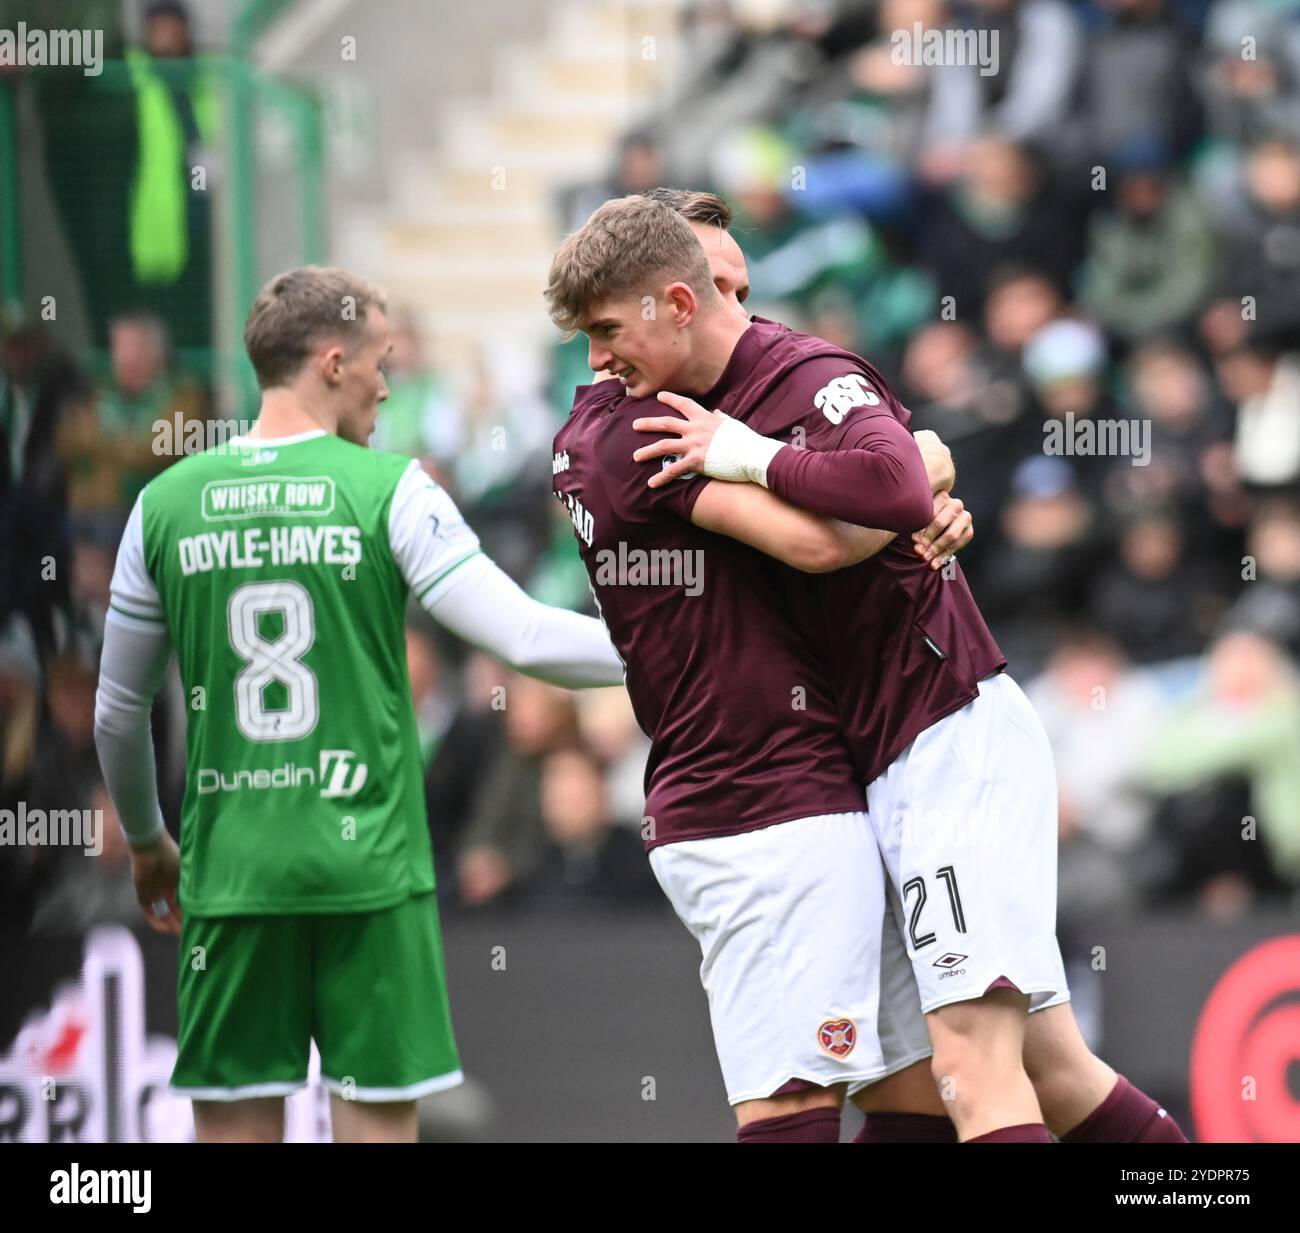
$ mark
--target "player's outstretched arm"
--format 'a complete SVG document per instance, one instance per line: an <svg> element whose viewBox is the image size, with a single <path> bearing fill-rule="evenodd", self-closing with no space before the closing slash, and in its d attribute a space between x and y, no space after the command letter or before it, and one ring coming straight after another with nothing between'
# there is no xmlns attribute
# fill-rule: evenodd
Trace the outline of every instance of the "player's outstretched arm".
<svg viewBox="0 0 1300 1233"><path fill-rule="evenodd" d="M640 462L672 454L676 457L648 480L651 487L659 487L690 470L717 478L767 485L768 468L780 451L790 452L781 442L766 438L719 412L709 412L692 400L662 394L660 399L677 408L684 418L643 418L633 421L634 429L645 432L669 432L676 435L636 450L633 458ZM923 529L912 534L913 551L938 570L974 537L973 522L961 501L949 495L956 479L951 453L935 433L923 430L914 436L933 495L931 518ZM842 481L860 471L863 461L853 450L819 452L823 464L844 473ZM860 519L865 513L855 503L861 500L861 490L853 491L851 485L847 492L830 495L836 509L854 508ZM805 501L786 495L795 504L810 508Z"/></svg>
<svg viewBox="0 0 1300 1233"><path fill-rule="evenodd" d="M717 479L748 482L760 485L810 512L860 525L901 533L917 531L931 520L933 491L952 484L942 470L951 467L951 457L933 433L925 444L938 467L935 486L920 444L896 418L887 414L872 416L863 423L852 448L830 451L799 450L764 436L720 412L710 412L690 399L663 391L658 398L686 418L641 418L632 423L635 430L672 432L676 436L641 448L634 453L636 462L676 453L677 458L649 480L651 487L669 483L684 471L695 471Z"/></svg>
<svg viewBox="0 0 1300 1233"><path fill-rule="evenodd" d="M491 654L519 672L571 689L623 684L624 667L602 622L573 612L545 605L529 596L492 561L480 552L459 569L424 607L437 621L466 641Z"/></svg>
<svg viewBox="0 0 1300 1233"><path fill-rule="evenodd" d="M790 458L792 469L803 468L799 482L792 487L779 481L772 489L802 508L854 510L856 517L847 521L858 522L875 508L854 492L854 483L866 485L872 482L864 470L864 458L871 458L871 439L889 440L885 452L876 458L887 457L897 444L893 439L903 428L890 418L876 417L869 421L871 436L850 449L818 452L782 448L779 458ZM924 464L926 480L931 490L930 507L925 526L911 535L913 551L937 570L973 538L973 522L960 499L950 496L956 477L950 450L935 433L924 429L912 438ZM814 486L823 479L833 489L825 499L814 498L809 506L808 483ZM916 509L905 514L908 521L916 519L921 508L918 498ZM872 527L891 524L870 522ZM786 471L787 479L796 472Z"/></svg>
<svg viewBox="0 0 1300 1233"><path fill-rule="evenodd" d="M817 516L796 507L757 486L745 483L711 482L706 484L692 507L691 521L700 528L735 538L803 572L816 573L833 571L852 565L882 550L895 536L890 532L865 528Z"/></svg>
<svg viewBox="0 0 1300 1233"><path fill-rule="evenodd" d="M403 475L393 495L389 519L389 543L396 562L408 586L424 608L449 630L525 674L570 688L618 685L624 682L624 667L602 622L569 611L544 605L531 598L482 552L478 540L447 493L432 481L414 461Z"/></svg>

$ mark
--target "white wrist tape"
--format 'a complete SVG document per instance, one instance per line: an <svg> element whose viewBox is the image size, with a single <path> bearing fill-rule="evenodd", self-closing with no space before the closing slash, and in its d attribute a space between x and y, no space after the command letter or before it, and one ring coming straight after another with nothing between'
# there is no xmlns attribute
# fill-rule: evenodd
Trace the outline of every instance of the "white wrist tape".
<svg viewBox="0 0 1300 1233"><path fill-rule="evenodd" d="M710 443L704 463L705 474L711 478L736 482L752 482L767 488L767 469L772 459L783 447L784 443L763 436L732 417L721 414L719 426Z"/></svg>

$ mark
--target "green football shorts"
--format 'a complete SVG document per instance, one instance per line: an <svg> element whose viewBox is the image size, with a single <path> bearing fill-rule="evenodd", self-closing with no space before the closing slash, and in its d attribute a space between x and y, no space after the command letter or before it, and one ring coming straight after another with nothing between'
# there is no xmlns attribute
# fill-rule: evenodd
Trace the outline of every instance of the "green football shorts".
<svg viewBox="0 0 1300 1233"><path fill-rule="evenodd" d="M358 1101L401 1101L454 1086L462 1080L450 1016L435 894L428 892L381 911L332 914L203 918L183 916L178 982L178 1055L170 1086L180 1095L202 1100L233 1100L289 1094L307 1085L310 1039L319 1049L323 1084L332 1092Z"/></svg>

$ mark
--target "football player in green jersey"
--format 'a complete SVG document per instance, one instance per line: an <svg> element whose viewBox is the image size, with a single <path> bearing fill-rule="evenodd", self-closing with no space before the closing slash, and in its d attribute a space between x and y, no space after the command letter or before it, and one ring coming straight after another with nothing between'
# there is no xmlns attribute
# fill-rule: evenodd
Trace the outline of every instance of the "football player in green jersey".
<svg viewBox="0 0 1300 1233"><path fill-rule="evenodd" d="M384 364L390 345L382 292L341 270L309 266L279 275L263 287L246 320L245 343L262 391L259 419L249 435L180 461L146 486L132 510L113 575L96 710L96 740L105 779L132 848L136 893L152 928L180 935L178 1057L171 1085L192 1098L199 1139L276 1141L283 1135L283 1097L306 1083L310 1040L317 1042L337 1140L414 1140L416 1098L461 1081L447 1001L418 743L405 659L404 612L409 593L445 627L525 673L571 687L620 684L624 669L601 622L534 602L488 559L451 500L413 460L366 448L386 391ZM165 831L157 795L149 712L174 648L187 700L187 774L179 849Z"/></svg>

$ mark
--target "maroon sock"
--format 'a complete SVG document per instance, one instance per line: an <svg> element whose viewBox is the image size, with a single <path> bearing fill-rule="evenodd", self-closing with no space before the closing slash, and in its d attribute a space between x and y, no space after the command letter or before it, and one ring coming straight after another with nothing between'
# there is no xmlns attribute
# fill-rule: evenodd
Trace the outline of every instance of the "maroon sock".
<svg viewBox="0 0 1300 1233"><path fill-rule="evenodd" d="M950 1119L944 1116L909 1113L866 1113L863 1127L851 1142L881 1144L890 1143L957 1143L957 1132Z"/></svg>
<svg viewBox="0 0 1300 1233"><path fill-rule="evenodd" d="M1044 1123L1032 1123L1004 1127L965 1141L967 1143L1049 1143L1053 1141Z"/></svg>
<svg viewBox="0 0 1300 1233"><path fill-rule="evenodd" d="M795 1113L753 1121L737 1129L737 1140L741 1143L839 1143L841 1112L835 1108L814 1108Z"/></svg>
<svg viewBox="0 0 1300 1233"><path fill-rule="evenodd" d="M1114 1087L1102 1103L1082 1122L1062 1137L1063 1143L1184 1143L1188 1141L1174 1119L1153 1100L1120 1075Z"/></svg>

